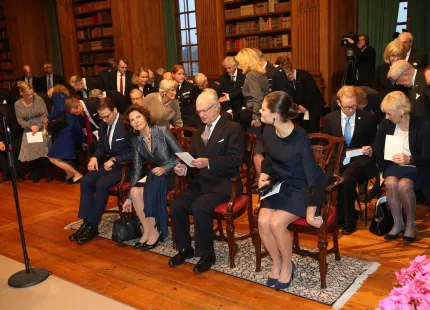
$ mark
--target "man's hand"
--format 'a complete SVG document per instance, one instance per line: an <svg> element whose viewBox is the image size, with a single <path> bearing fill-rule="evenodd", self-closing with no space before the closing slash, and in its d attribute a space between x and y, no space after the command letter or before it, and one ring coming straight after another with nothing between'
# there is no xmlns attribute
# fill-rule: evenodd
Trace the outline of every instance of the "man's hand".
<svg viewBox="0 0 430 310"><path fill-rule="evenodd" d="M198 158L191 161L191 163L192 165L199 169L201 169L207 167L208 167L209 163L208 158Z"/></svg>
<svg viewBox="0 0 430 310"><path fill-rule="evenodd" d="M221 93L225 96L220 97L219 100L220 103L224 102L229 101L228 96L227 97L228 93L223 93L225 92Z"/></svg>
<svg viewBox="0 0 430 310"><path fill-rule="evenodd" d="M34 125L33 125L30 127L31 129L33 137L39 130L38 126Z"/></svg>
<svg viewBox="0 0 430 310"><path fill-rule="evenodd" d="M130 199L126 199L123 205L122 206L122 211L124 212L128 212L126 213L132 212L132 201Z"/></svg>
<svg viewBox="0 0 430 310"><path fill-rule="evenodd" d="M186 168L184 164L183 164L180 163L175 166L174 171L178 176L184 176L186 172Z"/></svg>
<svg viewBox="0 0 430 310"><path fill-rule="evenodd" d="M302 105L298 105L298 108L299 112L304 113L308 110Z"/></svg>
<svg viewBox="0 0 430 310"><path fill-rule="evenodd" d="M371 147L369 146L363 146L362 149L363 154L365 155L372 156L373 151Z"/></svg>
<svg viewBox="0 0 430 310"><path fill-rule="evenodd" d="M160 167L155 167L157 168L153 168L151 171L154 175L159 176L164 175L165 173L165 172L164 168Z"/></svg>
<svg viewBox="0 0 430 310"><path fill-rule="evenodd" d="M112 170L112 166L116 163L113 161L111 160L113 159L110 159L104 163L104 168L107 172L108 171Z"/></svg>
<svg viewBox="0 0 430 310"><path fill-rule="evenodd" d="M89 171L93 171L97 170L98 172L98 161L96 157L92 157L89 162L87 166L87 168Z"/></svg>
<svg viewBox="0 0 430 310"><path fill-rule="evenodd" d="M270 183L269 178L270 176L264 173L260 173L260 176L258 182L258 188L260 188Z"/></svg>
<svg viewBox="0 0 430 310"><path fill-rule="evenodd" d="M408 156L404 154L397 154L393 156L392 161L397 164L400 165L406 165L410 163L410 156Z"/></svg>
<svg viewBox="0 0 430 310"><path fill-rule="evenodd" d="M261 121L259 120L252 120L251 122L251 126L254 127L261 127L262 125Z"/></svg>
<svg viewBox="0 0 430 310"><path fill-rule="evenodd" d="M5 146L4 142L0 142L0 151L5 151L6 150L6 146Z"/></svg>
<svg viewBox="0 0 430 310"><path fill-rule="evenodd" d="M350 38L343 38L346 39L350 44L354 44L356 42L354 41Z"/></svg>

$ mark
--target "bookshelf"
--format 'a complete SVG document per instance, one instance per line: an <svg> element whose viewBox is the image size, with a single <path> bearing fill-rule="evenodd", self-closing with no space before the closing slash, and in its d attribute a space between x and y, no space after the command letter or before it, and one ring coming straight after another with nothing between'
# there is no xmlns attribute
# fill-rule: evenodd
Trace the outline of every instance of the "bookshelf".
<svg viewBox="0 0 430 310"><path fill-rule="evenodd" d="M265 58L273 63L277 56L284 55L291 56L291 0L224 0L225 40L226 55L234 55L242 48L257 48L265 53Z"/></svg>
<svg viewBox="0 0 430 310"><path fill-rule="evenodd" d="M110 0L101 1L79 0L72 1L74 15L76 36L79 56L79 60L80 72L82 76L93 76L105 68L108 59L113 58L115 53L114 42Z"/></svg>
<svg viewBox="0 0 430 310"><path fill-rule="evenodd" d="M12 67L12 61L9 41L8 38L8 34L6 24L6 20L4 12L4 6L0 4L0 86L3 88L9 88L5 85L15 80L15 76Z"/></svg>

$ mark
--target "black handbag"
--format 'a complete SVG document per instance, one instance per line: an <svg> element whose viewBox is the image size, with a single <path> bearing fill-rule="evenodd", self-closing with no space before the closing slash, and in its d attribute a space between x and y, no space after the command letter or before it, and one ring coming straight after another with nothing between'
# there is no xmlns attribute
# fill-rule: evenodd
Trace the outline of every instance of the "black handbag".
<svg viewBox="0 0 430 310"><path fill-rule="evenodd" d="M270 192L272 191L273 187L275 187L278 183L283 181L281 177L277 176L274 177L269 179L270 183L261 187L257 189L258 193L260 196L264 196Z"/></svg>
<svg viewBox="0 0 430 310"><path fill-rule="evenodd" d="M142 236L142 233L140 229L140 223L137 216L126 213L123 213L122 217L113 223L112 240L119 242L127 241L130 240L135 239Z"/></svg>
<svg viewBox="0 0 430 310"><path fill-rule="evenodd" d="M375 211L372 222L368 230L373 234L380 236L386 235L390 231L394 224L394 220L389 207L385 196L378 199L376 204Z"/></svg>
<svg viewBox="0 0 430 310"><path fill-rule="evenodd" d="M49 121L46 129L49 134L51 134L51 135L59 132L67 126L67 118L66 113L62 113L62 114L53 119Z"/></svg>

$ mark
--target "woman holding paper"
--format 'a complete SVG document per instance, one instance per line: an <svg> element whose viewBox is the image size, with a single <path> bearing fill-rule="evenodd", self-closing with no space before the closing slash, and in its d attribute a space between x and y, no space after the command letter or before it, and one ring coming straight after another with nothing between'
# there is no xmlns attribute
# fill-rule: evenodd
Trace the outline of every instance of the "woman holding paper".
<svg viewBox="0 0 430 310"><path fill-rule="evenodd" d="M416 199L414 191L422 188L426 201L430 202L430 122L411 114L411 102L403 92L397 91L387 94L381 104L381 110L386 113L386 119L381 122L376 135L375 151L379 168L385 179L387 201L394 219L394 225L389 233L385 236L385 240L394 240L403 233L403 241L411 243L416 240L416 226L415 222L416 208ZM403 222L402 207L406 215L406 223ZM391 143L386 143L387 140L398 141Z"/></svg>
<svg viewBox="0 0 430 310"><path fill-rule="evenodd" d="M130 184L130 197L123 203L123 212L130 212L133 206L143 226L144 232L139 242L133 246L143 251L147 251L156 247L161 239L167 236L167 192L173 188L174 182L174 176L173 169L180 161L174 153L183 152L178 142L171 132L164 126L151 126L151 116L148 110L137 104L133 104L124 112L124 122L125 126L128 130L132 131L134 135L132 139L133 149L133 169ZM145 176L147 166L151 166L147 174L146 181L140 179ZM142 186L144 183L145 189Z"/></svg>
<svg viewBox="0 0 430 310"><path fill-rule="evenodd" d="M24 130L20 153L18 159L22 162L30 162L31 175L33 183L39 182L41 169L43 169L46 174L46 181L49 182L53 180L53 173L52 166L47 158L48 146L48 140L45 134L43 134L44 123L48 114L45 103L41 97L35 94L32 86L26 82L20 81L18 84L19 91L22 97L22 98L16 101L14 105L15 110L18 123Z"/></svg>

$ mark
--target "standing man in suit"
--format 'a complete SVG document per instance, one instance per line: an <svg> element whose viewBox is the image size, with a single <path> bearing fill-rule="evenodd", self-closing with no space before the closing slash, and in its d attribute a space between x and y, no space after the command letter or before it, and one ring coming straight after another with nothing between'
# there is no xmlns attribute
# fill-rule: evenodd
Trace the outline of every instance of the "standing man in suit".
<svg viewBox="0 0 430 310"><path fill-rule="evenodd" d="M89 96L90 91L94 89L103 89L103 83L100 77L86 77L84 78L78 75L74 75L70 77L69 83L70 85L80 97L80 99L88 98Z"/></svg>
<svg viewBox="0 0 430 310"><path fill-rule="evenodd" d="M357 86L365 86L372 87L373 82L375 73L376 53L373 47L369 45L369 38L367 35L361 34L356 42L350 38L345 38L349 43L355 54L356 61L356 65L358 72L358 77Z"/></svg>
<svg viewBox="0 0 430 310"><path fill-rule="evenodd" d="M112 71L109 76L108 85L106 89L115 90L119 92L123 95L127 97L132 88L134 87L131 81L133 74L132 72L128 70L128 61L124 56L118 59L117 71Z"/></svg>
<svg viewBox="0 0 430 310"><path fill-rule="evenodd" d="M40 78L40 91L47 93L47 90L53 87L58 84L65 85L65 81L63 76L55 74L53 71L53 65L50 63L45 63L44 66L45 75L41 77Z"/></svg>
<svg viewBox="0 0 430 310"><path fill-rule="evenodd" d="M215 256L213 244L213 225L212 212L216 206L229 200L231 193L231 178L239 175L239 168L242 162L244 146L244 136L242 128L238 123L226 120L220 116L220 105L217 97L209 92L204 92L197 98L196 110L203 124L194 134L192 138L190 154L195 158L192 163L199 172L197 176L191 179L189 186L170 203L172 216L176 231L176 247L179 251L168 263L170 267L175 267L183 263L187 259L196 256L201 258L192 271L198 274L208 271L215 262ZM189 213L194 215L195 241L195 250L191 247ZM187 167L183 164L178 164L174 169L176 174L180 176L187 174L192 175L192 171L187 173ZM243 189L239 186L237 194Z"/></svg>
<svg viewBox="0 0 430 310"><path fill-rule="evenodd" d="M101 89L106 89L107 85L108 85L109 75L114 71L117 69L117 62L115 58L111 58L108 60L107 67L103 70L101 70L98 74L103 84L103 88Z"/></svg>
<svg viewBox="0 0 430 310"><path fill-rule="evenodd" d="M91 98L105 98L107 97L112 99L120 114L123 114L129 105L129 102L126 97L122 95L118 92L114 90L109 90L103 91L99 89L94 89L90 91L89 96Z"/></svg>
<svg viewBox="0 0 430 310"><path fill-rule="evenodd" d="M88 164L88 168L89 172L81 179L80 186L80 204L78 217L84 220L78 231L69 236L70 240L82 244L88 243L98 235L98 224L108 201L109 192L109 188L120 181L122 172L122 161L127 161L132 159L131 144L129 137L123 124L123 116L119 114L111 99L109 98L101 98L97 107L98 115L104 121L100 124L99 137L96 150ZM102 164L106 156L111 158Z"/></svg>
<svg viewBox="0 0 430 310"><path fill-rule="evenodd" d="M232 115L234 121L240 122L240 113L245 107L245 101L242 92L243 85L246 78L241 69L237 68L237 63L234 57L228 56L222 61L222 66L225 68L226 72L220 76L220 82L222 94L223 96L218 99L221 104L223 109L224 110Z"/></svg>
<svg viewBox="0 0 430 310"><path fill-rule="evenodd" d="M197 95L200 95L203 90L207 88L210 88L215 90L219 98L220 97L222 96L222 89L220 84L216 82L210 81L208 81L207 77L202 73L198 73L195 77L195 84L198 88Z"/></svg>
<svg viewBox="0 0 430 310"><path fill-rule="evenodd" d="M388 73L388 78L392 80L396 84L398 84L408 88L409 90L407 94L411 102L411 113L429 120L430 116L430 89L426 82L424 69L415 69L414 66L405 60L399 60L392 64Z"/></svg>
<svg viewBox="0 0 430 310"><path fill-rule="evenodd" d="M34 76L32 73L32 70L30 66L28 65L23 65L24 75L18 78L17 81L24 81L33 86L33 88L36 92L40 92L41 90L40 84L39 82L39 78Z"/></svg>
<svg viewBox="0 0 430 310"><path fill-rule="evenodd" d="M340 170L341 175L344 179L344 183L340 189L339 194L339 222L344 224L342 233L346 235L352 234L356 229L356 225L357 215L355 211L356 188L358 184L376 176L377 172L376 162L372 147L374 143L377 128L377 124L373 114L364 110L358 109L356 89L354 86L343 86L337 93L338 103L340 110L335 111L325 116L324 121L324 133L345 138L345 147L348 149L361 149L363 155L357 156L352 158L346 157L342 158L342 164Z"/></svg>
<svg viewBox="0 0 430 310"><path fill-rule="evenodd" d="M405 46L407 50L407 54L405 59L411 64L412 64L415 69L421 69L425 68L428 64L428 60L427 55L424 51L414 50L413 45L414 38L411 32L402 32L398 37L398 41L405 45Z"/></svg>

